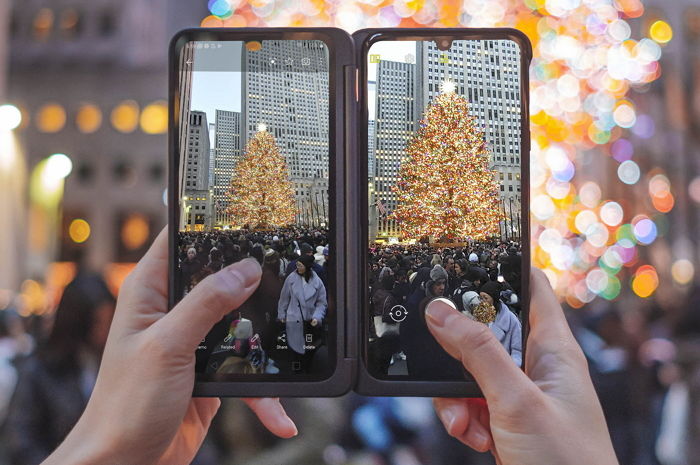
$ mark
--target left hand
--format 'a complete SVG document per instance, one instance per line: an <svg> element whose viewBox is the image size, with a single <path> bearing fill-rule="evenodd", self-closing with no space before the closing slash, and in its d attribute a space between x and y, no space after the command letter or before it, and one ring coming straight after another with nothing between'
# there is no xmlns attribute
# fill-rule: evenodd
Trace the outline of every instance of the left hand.
<svg viewBox="0 0 700 465"><path fill-rule="evenodd" d="M189 464L198 450L220 405L219 398L192 398L195 375L195 349L213 325L229 312L242 304L257 289L261 276L260 265L253 259L247 259L229 266L203 280L168 313L168 237L163 229L149 250L123 283L95 387L84 414L61 446L46 460L45 464L64 463ZM263 398L244 400L271 432L281 437L288 438L298 434L294 423L286 414L278 399Z"/></svg>

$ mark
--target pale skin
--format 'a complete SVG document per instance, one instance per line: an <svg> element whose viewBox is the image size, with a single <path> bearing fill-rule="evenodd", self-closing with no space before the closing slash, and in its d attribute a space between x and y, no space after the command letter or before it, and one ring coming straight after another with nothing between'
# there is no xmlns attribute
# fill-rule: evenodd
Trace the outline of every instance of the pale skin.
<svg viewBox="0 0 700 465"><path fill-rule="evenodd" d="M253 259L246 259L207 277L167 314L167 236L163 231L129 277L122 287L95 388L84 414L61 446L43 464L189 464L200 446L220 403L219 399L191 397L194 380L194 350L213 324L248 298L258 286L261 275L260 265ZM487 326L471 320L439 298L426 307L426 320L430 330L447 352L460 361L475 378L486 399L439 398L434 400L435 409L450 434L477 451L491 451L499 465L583 464L618 465L602 412L589 376L585 359L567 324L560 306L544 274L537 269L531 273L530 330L524 371L515 365ZM277 399L246 399L247 403L271 432L285 439L297 435L297 429Z"/></svg>
<svg viewBox="0 0 700 465"><path fill-rule="evenodd" d="M488 327L463 315L442 299L431 302L426 308L426 320L431 333L452 356L461 361L478 383L486 399L435 398L434 406L448 433L477 451L491 451L499 465L583 464L618 465L600 405L592 384L583 352L573 337L562 310L544 273L536 269L531 274L530 326L524 371L515 365Z"/></svg>
<svg viewBox="0 0 700 465"><path fill-rule="evenodd" d="M149 250L123 284L95 388L83 415L66 439L43 464L188 464L197 452L220 405L219 398L192 398L194 379L195 349L213 325L227 313L245 301L259 285L261 268L253 258L232 265L204 279L167 314L168 251L166 234L163 230ZM278 399L261 398L244 400L271 432L287 439L297 434L296 426L286 414Z"/></svg>

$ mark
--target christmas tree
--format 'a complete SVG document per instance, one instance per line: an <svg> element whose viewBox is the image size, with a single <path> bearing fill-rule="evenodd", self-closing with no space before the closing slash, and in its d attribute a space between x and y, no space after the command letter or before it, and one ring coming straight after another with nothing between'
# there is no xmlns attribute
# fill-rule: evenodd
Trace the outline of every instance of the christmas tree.
<svg viewBox="0 0 700 465"><path fill-rule="evenodd" d="M230 184L229 195L230 204L228 212L237 224L258 229L291 225L294 221L297 211L293 187L289 177L286 161L276 145L274 138L262 124L251 140L247 143L243 157L236 163Z"/></svg>
<svg viewBox="0 0 700 465"><path fill-rule="evenodd" d="M489 154L482 130L478 128L475 118L469 115L467 99L453 92L453 86L444 86L443 93L435 97L426 110L419 129L406 148L406 156L399 169L397 184L393 187L397 200L397 207L390 217L398 222L403 239L432 236L441 240L468 239L479 240L499 234L499 222L504 218L500 208L499 189L495 171L489 169Z"/></svg>

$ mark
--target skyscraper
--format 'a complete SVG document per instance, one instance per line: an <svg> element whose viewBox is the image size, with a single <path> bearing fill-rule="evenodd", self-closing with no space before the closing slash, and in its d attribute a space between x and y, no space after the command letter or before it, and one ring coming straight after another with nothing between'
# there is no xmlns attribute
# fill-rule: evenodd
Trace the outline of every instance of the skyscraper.
<svg viewBox="0 0 700 465"><path fill-rule="evenodd" d="M254 51L243 49L243 90L242 107L244 143L251 138L261 123L274 136L281 153L285 156L294 188L299 210L297 221L302 223L320 225L328 222L329 124L329 107L328 52L322 41L307 40L301 41L262 41L262 49Z"/></svg>
<svg viewBox="0 0 700 465"><path fill-rule="evenodd" d="M206 117L206 113L199 111L191 111L189 115L187 149L183 162L184 168L184 182L185 188L181 203L180 228L188 231L211 229L211 203L209 185L210 146L209 133L209 128Z"/></svg>
<svg viewBox="0 0 700 465"><path fill-rule="evenodd" d="M230 224L231 220L227 211L229 204L228 192L230 187L230 180L233 174L236 162L240 159L243 152L241 118L241 113L227 110L216 110L215 135L213 173L213 208L215 213L214 224L221 227Z"/></svg>
<svg viewBox="0 0 700 465"><path fill-rule="evenodd" d="M417 87L420 91L417 96L417 111L421 116L433 97L439 94L444 83L454 87L456 93L467 98L470 104L470 114L476 118L478 125L482 128L492 156L490 167L498 172L501 198L509 215L511 204L514 213L520 211L521 189L520 178L521 162L520 50L515 42L508 40L465 40L453 42L449 51L440 51L434 41L417 42Z"/></svg>
<svg viewBox="0 0 700 465"><path fill-rule="evenodd" d="M375 163L375 146L376 140L375 129L375 120L369 120L368 123L368 173L370 177L374 177Z"/></svg>
<svg viewBox="0 0 700 465"><path fill-rule="evenodd" d="M368 174L374 181L374 197L368 200L378 210L377 227L377 237L399 236L399 230L395 221L387 219L386 213L393 211L396 207L396 197L391 187L396 183L399 168L407 143L414 134L417 117L415 101L415 78L416 64L382 60L377 67L375 102L375 121L373 127L376 138L374 144L373 171Z"/></svg>

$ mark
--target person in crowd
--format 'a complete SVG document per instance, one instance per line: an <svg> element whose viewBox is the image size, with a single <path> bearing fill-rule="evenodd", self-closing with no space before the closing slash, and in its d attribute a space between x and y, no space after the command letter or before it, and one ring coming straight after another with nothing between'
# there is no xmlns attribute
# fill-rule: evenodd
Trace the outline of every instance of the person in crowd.
<svg viewBox="0 0 700 465"><path fill-rule="evenodd" d="M222 255L220 251L214 247L210 250L209 257L209 261L207 267L211 272L215 272L219 271L223 268L223 264Z"/></svg>
<svg viewBox="0 0 700 465"><path fill-rule="evenodd" d="M9 406L5 432L5 443L11 462L18 465L38 464L46 458L63 440L79 419L92 393L115 307L115 300L101 277L80 271L73 281L66 286L56 310L54 323L48 338L21 366L16 390Z"/></svg>
<svg viewBox="0 0 700 465"><path fill-rule="evenodd" d="M401 347L406 357L406 362L409 376L420 379L460 380L465 378L464 370L458 362L443 350L429 332L425 320L424 314L426 306L432 299L443 296L445 291L448 277L447 273L440 264L436 264L432 269L422 291L423 295L416 306L414 301L407 305L407 315L400 327L400 333Z"/></svg>
<svg viewBox="0 0 700 465"><path fill-rule="evenodd" d="M283 284L282 279L279 274L279 254L270 248L264 258L262 265L262 274L260 285L249 299L238 309L239 317L251 320L253 332L259 335L263 350L270 356L274 351L276 340L276 326L275 322L277 315L277 308ZM256 249L262 249L258 247L253 247L251 255L256 256Z"/></svg>
<svg viewBox="0 0 700 465"><path fill-rule="evenodd" d="M314 272L321 280L325 287L326 283L326 277L323 268L319 264L315 262L312 246L304 242L301 246L300 250L301 256L298 258L291 261L287 267L286 272L286 276L293 274L297 269L296 264L301 257L308 256L312 257L312 268Z"/></svg>
<svg viewBox="0 0 700 465"><path fill-rule="evenodd" d="M371 366L379 373L386 374L393 355L400 351L400 343L399 338L400 324L392 320L390 314L392 308L399 304L392 292L394 288L395 280L395 274L388 272L383 274L380 280L380 286L374 293L372 297L372 307L370 333L371 346L370 349L372 360Z"/></svg>
<svg viewBox="0 0 700 465"><path fill-rule="evenodd" d="M479 287L479 293L481 300L495 309L494 320L487 323L496 338L502 345L518 366L522 365L522 326L520 320L507 306L500 298L501 284L496 281L490 281Z"/></svg>
<svg viewBox="0 0 700 465"><path fill-rule="evenodd" d="M277 318L279 322L284 323L286 331L289 348L294 353L295 371L305 372L309 371L313 355L313 350L306 350L305 334L320 326L325 316L327 308L326 290L318 275L313 269L314 259L313 255L303 254L296 262L296 271L290 274L284 282L279 301Z"/></svg>
<svg viewBox="0 0 700 465"><path fill-rule="evenodd" d="M451 297L461 311L461 296L466 292L473 289L473 285L471 281L468 280L469 271L469 267L466 260L460 259L455 262L454 269L455 271L454 276L450 278L449 288Z"/></svg>
<svg viewBox="0 0 700 465"><path fill-rule="evenodd" d="M187 258L180 263L181 283L183 287L181 296L190 291L192 287L192 278L201 271L203 265L197 258L197 251L193 246L187 249Z"/></svg>
<svg viewBox="0 0 700 465"><path fill-rule="evenodd" d="M410 284L408 280L408 277L406 268L399 268L395 274L395 284L392 293L398 304L404 304L407 297L410 291Z"/></svg>

